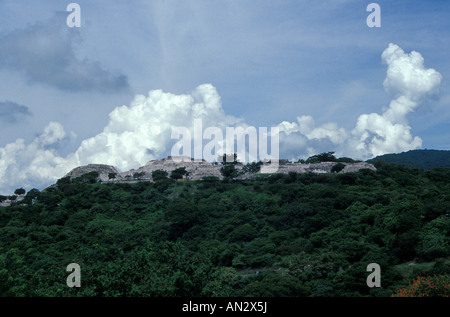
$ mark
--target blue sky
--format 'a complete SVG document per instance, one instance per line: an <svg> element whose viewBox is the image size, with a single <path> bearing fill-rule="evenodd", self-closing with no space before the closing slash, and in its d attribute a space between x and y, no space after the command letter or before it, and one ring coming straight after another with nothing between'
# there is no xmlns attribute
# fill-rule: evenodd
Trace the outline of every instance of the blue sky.
<svg viewBox="0 0 450 317"><path fill-rule="evenodd" d="M341 155L358 156L359 152L350 152L341 144L347 141L331 142L333 132L350 135L362 115L376 113L381 115L395 97L383 84L387 76L387 66L381 55L393 42L407 55L416 50L423 57L425 69L433 69L441 75L441 80L402 119L401 125L409 134L406 142L362 152L361 159L392 148L398 151L416 148L450 149L450 62L448 58L450 1L376 1L381 6L381 28L369 28L366 23L368 4L375 1L347 0L325 1L207 0L159 1L77 1L81 8L81 28L69 28L66 24L66 7L71 1L50 1L0 0L0 172L5 180L0 186L0 190L19 185L33 187L52 182L75 165L110 156L114 153L103 149L98 140L113 130L123 137L125 130L136 137L138 130L118 125L112 114L122 106L130 107L136 95L148 96L149 91L158 90L172 94L169 103L178 102L176 96L195 95L220 97L219 109L205 117L205 125L222 126L233 124L269 127L285 122L296 124L296 130L282 141L280 156L291 158L306 157L313 152L334 151ZM166 155L171 148L166 137L160 139L147 129L142 138L153 138L146 149L137 148L143 141L137 140L130 154L140 158L135 165L157 156ZM160 106L150 118L153 126L182 125L181 116L172 111L163 112ZM299 132L307 115L315 124L308 135ZM79 150L85 140L91 140L91 148ZM131 122L143 126L139 114ZM195 89L209 83L214 89ZM93 162L121 165L121 161ZM86 156L71 158L78 151ZM105 153L95 155L95 147ZM140 151L153 154L149 156L140 155ZM204 109L210 109L206 100Z"/></svg>

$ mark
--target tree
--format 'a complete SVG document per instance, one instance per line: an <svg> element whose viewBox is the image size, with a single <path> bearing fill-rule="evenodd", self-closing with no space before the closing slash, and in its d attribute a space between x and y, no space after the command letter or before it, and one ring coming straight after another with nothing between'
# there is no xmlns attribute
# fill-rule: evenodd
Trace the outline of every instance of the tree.
<svg viewBox="0 0 450 317"><path fill-rule="evenodd" d="M427 261L430 261L436 258L444 257L450 253L450 247L448 243L448 239L445 234L436 228L431 228L426 232L420 235L420 240L417 244L416 250L420 258Z"/></svg>
<svg viewBox="0 0 450 317"><path fill-rule="evenodd" d="M115 173L109 173L108 176L109 179L112 180L110 179L115 179L117 174Z"/></svg>
<svg viewBox="0 0 450 317"><path fill-rule="evenodd" d="M71 182L71 177L69 176L65 176L67 177L64 177L60 179L57 180L56 184L59 185L70 184Z"/></svg>
<svg viewBox="0 0 450 317"><path fill-rule="evenodd" d="M233 178L237 176L238 174L238 172L233 164L225 164L222 168L221 166L220 173L226 178Z"/></svg>
<svg viewBox="0 0 450 317"><path fill-rule="evenodd" d="M245 173L255 173L259 172L263 163L260 161L256 162L254 162L246 164L243 168L242 171Z"/></svg>
<svg viewBox="0 0 450 317"><path fill-rule="evenodd" d="M314 215L314 212L310 205L306 203L301 203L295 202L289 204L280 212L277 223L278 227L282 230L293 228L300 228L301 224L305 225L305 218L309 217Z"/></svg>
<svg viewBox="0 0 450 317"><path fill-rule="evenodd" d="M188 202L182 201L184 202L179 201L168 204L164 216L164 220L166 220L168 225L167 232L169 240L175 240L183 235L187 231L195 225L201 224L201 215L197 206Z"/></svg>
<svg viewBox="0 0 450 317"><path fill-rule="evenodd" d="M34 199L35 199L39 198L40 194L40 191L38 189L34 188L30 190L29 190L25 197L23 201L23 203L32 204Z"/></svg>
<svg viewBox="0 0 450 317"><path fill-rule="evenodd" d="M362 162L359 160L355 160L351 158L347 157L340 157L342 158L338 158L337 161L338 162L349 163L353 163Z"/></svg>
<svg viewBox="0 0 450 317"><path fill-rule="evenodd" d="M161 169L153 171L152 172L152 179L156 182L164 180L168 178L168 172L163 170L159 170Z"/></svg>
<svg viewBox="0 0 450 317"><path fill-rule="evenodd" d="M175 179L182 179L184 175L189 175L189 172L187 172L185 167L180 167L176 169L172 171L171 170L170 178Z"/></svg>
<svg viewBox="0 0 450 317"><path fill-rule="evenodd" d="M72 180L75 183L83 183L94 184L98 182L100 173L96 171L92 171L87 173L86 173ZM65 181L61 183L65 183L67 181ZM69 181L70 183L70 178Z"/></svg>
<svg viewBox="0 0 450 317"><path fill-rule="evenodd" d="M25 189L21 188L19 188L15 190L14 193L16 195L24 195L26 193Z"/></svg>
<svg viewBox="0 0 450 317"><path fill-rule="evenodd" d="M230 241L234 242L238 242L242 241L247 242L252 240L256 237L258 232L249 224L247 223L236 228L231 232L229 237Z"/></svg>
<svg viewBox="0 0 450 317"><path fill-rule="evenodd" d="M145 172L136 172L133 174L133 178L135 179L139 179L142 178L145 174Z"/></svg>
<svg viewBox="0 0 450 317"><path fill-rule="evenodd" d="M327 153L323 153L312 156L308 158L305 162L305 163L309 163L314 164L312 163L331 162L336 162L337 160L335 156L334 157L334 152L325 152Z"/></svg>
<svg viewBox="0 0 450 317"><path fill-rule="evenodd" d="M30 197L32 199L38 198L40 194L40 191L38 189L34 188L30 190L29 190L27 194L27 197Z"/></svg>
<svg viewBox="0 0 450 317"><path fill-rule="evenodd" d="M345 167L346 166L342 163L338 163L334 165L331 170L332 173L338 173L344 169Z"/></svg>
<svg viewBox="0 0 450 317"><path fill-rule="evenodd" d="M263 274L262 278L255 281L251 282L247 285L245 289L245 293L249 296L254 297L295 297L306 296L310 291L308 287L301 283L301 281L294 277L289 275L282 275L274 272L271 272Z"/></svg>

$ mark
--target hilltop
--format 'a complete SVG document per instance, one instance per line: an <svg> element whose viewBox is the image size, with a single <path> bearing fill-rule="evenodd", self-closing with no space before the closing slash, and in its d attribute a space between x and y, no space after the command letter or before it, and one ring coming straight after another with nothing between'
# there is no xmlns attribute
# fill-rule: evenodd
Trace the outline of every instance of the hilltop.
<svg viewBox="0 0 450 317"><path fill-rule="evenodd" d="M82 166L73 169L68 173L63 177L65 177L76 178L88 173L93 172L98 172L100 180L105 181L106 181L110 178L108 177L111 173L118 174L119 174L118 170L113 166L109 165L99 164L88 164L90 165Z"/></svg>
<svg viewBox="0 0 450 317"><path fill-rule="evenodd" d="M120 173L114 166L98 164L92 164L78 167L72 170L63 177L75 178L87 173L95 171L99 173L99 180L105 181L123 182L137 180L147 180L152 181L152 172L160 170L170 173L176 169L184 167L188 174L185 178L191 180L200 180L206 177L217 177L219 180L224 178L221 172L223 165L217 162L213 163L202 160L197 160L187 157L170 157L159 160L153 160L138 169L133 169ZM288 174L289 172L302 173L332 173L333 169L337 164L341 164L338 172L343 173L348 173L357 172L362 169L377 170L373 164L365 162L344 163L330 162L306 163L296 162L296 163L286 160L278 160L278 166L274 169L269 169L269 167L273 167L275 162L266 162L262 164L260 169L251 171L245 168L245 164L237 162L234 165L238 175L234 178L241 179L248 179L253 177L258 174L268 174L264 171L270 171L275 174Z"/></svg>
<svg viewBox="0 0 450 317"><path fill-rule="evenodd" d="M209 162L184 156L171 156L158 160L152 160L139 168L121 172L114 166L105 164L90 164L77 167L71 170L50 187L54 187L60 182L66 182L75 179L83 179L92 183L99 182L132 183L140 181L153 181L153 173L156 171L164 171L169 175L177 169L181 169L185 171L185 175L180 175L180 179L197 181L207 178L216 178L222 180L226 177L239 180L250 179L265 174L313 173L317 174L344 173L355 173L361 170L366 169L376 171L375 167L372 163L356 161L348 158L335 158L332 151L312 156L305 161L291 162L289 160L283 159L271 162L256 162L245 164L238 161L223 164L218 162ZM25 197L14 195L6 196L0 195L0 207L10 206L13 201L20 202ZM233 172L229 175L223 174L221 170L225 165L232 166ZM40 191L36 189L32 189L33 192Z"/></svg>
<svg viewBox="0 0 450 317"><path fill-rule="evenodd" d="M381 162L388 163L392 163L405 166L411 168L420 168L426 170L436 168L450 168L450 151L446 150L430 150L426 149L424 150L413 150L405 152L381 155L367 161L367 162L372 163Z"/></svg>

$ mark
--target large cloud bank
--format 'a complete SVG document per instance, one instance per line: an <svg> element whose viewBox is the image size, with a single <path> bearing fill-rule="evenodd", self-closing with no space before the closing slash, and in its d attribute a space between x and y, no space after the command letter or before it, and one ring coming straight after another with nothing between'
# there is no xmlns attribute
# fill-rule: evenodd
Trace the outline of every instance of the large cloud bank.
<svg viewBox="0 0 450 317"><path fill-rule="evenodd" d="M158 90L150 91L147 96L137 95L129 106L119 106L111 112L108 125L98 135L82 141L78 149L65 157L60 157L54 148L68 136L62 125L56 122L49 123L42 133L27 145L22 138L0 149L0 192L10 191L18 187L42 187L55 181L74 167L92 163L113 165L124 171L141 166L153 159L157 159L170 155L173 144L177 141L170 138L173 127L185 127L194 134L194 123L202 118L203 128L216 127L225 132L226 127L249 127L243 119L228 115L224 112L218 92L211 84L203 84L190 93L177 95ZM417 52L405 53L398 45L391 44L382 54L382 59L387 66L387 74L383 85L393 101L380 113L364 114L360 115L353 129L349 131L333 123L316 126L314 119L310 116L299 116L295 122L285 121L275 126L279 128L280 158L296 159L325 151L335 151L337 155L363 159L386 153L403 151L417 148L422 145L421 138L411 135L411 128L408 124L407 115L417 109L427 96L437 93L441 80L441 75L433 69L426 69L421 55Z"/></svg>
<svg viewBox="0 0 450 317"><path fill-rule="evenodd" d="M107 164L115 166L123 171L139 167L153 159L157 159L170 155L171 148L178 140L171 138L172 128L177 127L186 127L194 136L194 124L197 119L201 119L204 124L224 130L231 126L246 126L242 119L226 115L222 107L220 97L215 87L209 84L202 84L191 93L178 95L157 90L150 91L148 96L137 95L129 106L121 106L114 109L109 115L110 119L108 125L96 136L83 140L76 151L64 157L59 156L55 149L60 142L69 137L62 125L56 122L49 123L42 133L27 145L23 139L19 139L0 149L0 192L9 191L21 186L29 187L45 186L63 176L73 168L81 165L94 164Z"/></svg>
<svg viewBox="0 0 450 317"><path fill-rule="evenodd" d="M383 84L386 91L392 98L390 104L381 114L373 113L360 115L353 130L349 131L343 128L339 128L336 123L330 123L317 127L312 116L299 116L296 122L282 122L279 129L286 134L285 140L288 144L307 149L308 154L317 153L319 149L325 151L334 149L338 155L344 155L356 158L366 159L387 153L395 153L415 149L422 146L422 141L419 137L411 135L411 128L408 124L407 115L417 109L426 97L437 93L442 78L441 74L433 69L425 69L424 60L420 53L414 51L409 54L405 53L400 47L391 43L382 54L382 60L387 66L386 78Z"/></svg>

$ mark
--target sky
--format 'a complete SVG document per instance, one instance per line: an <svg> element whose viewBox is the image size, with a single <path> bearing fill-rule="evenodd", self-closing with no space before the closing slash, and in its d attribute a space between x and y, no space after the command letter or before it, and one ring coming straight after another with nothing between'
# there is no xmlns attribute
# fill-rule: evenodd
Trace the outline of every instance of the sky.
<svg viewBox="0 0 450 317"><path fill-rule="evenodd" d="M194 134L195 122L201 119L203 130L213 126L224 132L230 127L279 129L279 157L295 160L331 150L337 156L366 160L378 155L420 149L450 150L450 61L447 56L450 45L450 1L432 0L365 1L361 0L278 0L178 0L78 1L80 27L70 27L66 20L75 11L66 11L70 1L52 0L0 0L0 193L9 193L18 187L44 189L75 167L92 163L113 165L121 171L138 168L153 159L160 159L172 154L173 146L178 140L171 134L175 127L184 127ZM379 4L381 27L369 27L367 6L372 3ZM210 141L203 136L203 146Z"/></svg>

